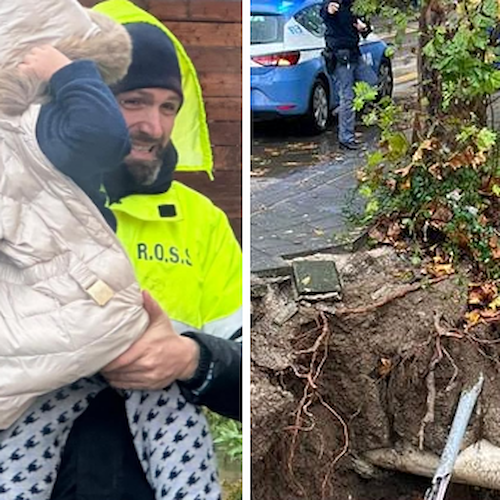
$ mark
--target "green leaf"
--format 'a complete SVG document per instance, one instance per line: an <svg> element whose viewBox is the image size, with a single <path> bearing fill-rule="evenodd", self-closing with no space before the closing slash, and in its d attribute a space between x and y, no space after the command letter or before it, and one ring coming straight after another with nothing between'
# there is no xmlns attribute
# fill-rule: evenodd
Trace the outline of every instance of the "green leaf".
<svg viewBox="0 0 500 500"><path fill-rule="evenodd" d="M368 161L367 159L368 166L373 168L383 162L385 158L383 153L379 150L378 150L368 155Z"/></svg>
<svg viewBox="0 0 500 500"><path fill-rule="evenodd" d="M390 159L398 159L403 157L408 153L409 145L406 136L401 132L396 132L389 136L388 141L389 154L388 155Z"/></svg>
<svg viewBox="0 0 500 500"><path fill-rule="evenodd" d="M371 86L365 82L361 81L355 83L354 87L355 97L353 102L353 106L356 111L361 111L366 103L375 101L377 94L377 89Z"/></svg>
<svg viewBox="0 0 500 500"><path fill-rule="evenodd" d="M437 54L437 52L433 40L431 40L423 47L422 51L424 55L430 59L432 59L436 58Z"/></svg>
<svg viewBox="0 0 500 500"><path fill-rule="evenodd" d="M371 187L367 184L363 184L359 187L359 191L360 195L367 198L371 197L373 193Z"/></svg>
<svg viewBox="0 0 500 500"><path fill-rule="evenodd" d="M379 204L378 200L374 199L371 199L367 204L365 210L366 215L371 216L375 215L378 212L379 208Z"/></svg>
<svg viewBox="0 0 500 500"><path fill-rule="evenodd" d="M497 134L491 130L487 128L482 128L479 132L477 136L476 142L477 146L480 151L487 151L491 149L496 142Z"/></svg>
<svg viewBox="0 0 500 500"><path fill-rule="evenodd" d="M396 50L394 46L392 45L388 45L385 50L384 53L385 57L390 58L392 58L395 54Z"/></svg>

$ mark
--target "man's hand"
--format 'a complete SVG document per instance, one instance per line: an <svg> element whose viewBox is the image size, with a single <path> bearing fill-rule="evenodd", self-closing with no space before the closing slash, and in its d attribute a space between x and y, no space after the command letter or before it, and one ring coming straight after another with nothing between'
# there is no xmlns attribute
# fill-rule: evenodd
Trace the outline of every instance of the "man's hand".
<svg viewBox="0 0 500 500"><path fill-rule="evenodd" d="M115 360L102 369L102 374L113 387L123 389L135 389L158 390L165 388L176 380L187 380L194 375L199 361L199 346L194 340L178 335L174 330L168 317L154 299L147 292L143 291L144 307L149 315L150 323L144 335L124 353Z"/></svg>
<svg viewBox="0 0 500 500"><path fill-rule="evenodd" d="M333 15L337 13L340 7L340 4L336 2L330 2L327 7L327 12L331 15Z"/></svg>
<svg viewBox="0 0 500 500"><path fill-rule="evenodd" d="M33 48L30 52L25 55L23 62L19 64L18 69L22 72L26 74L30 73L34 74L43 81L48 82L55 73L72 62L71 60L54 47L49 45L45 45Z"/></svg>
<svg viewBox="0 0 500 500"><path fill-rule="evenodd" d="M357 18L356 23L354 23L354 27L361 33L367 30L367 24L363 22L359 19L358 20Z"/></svg>

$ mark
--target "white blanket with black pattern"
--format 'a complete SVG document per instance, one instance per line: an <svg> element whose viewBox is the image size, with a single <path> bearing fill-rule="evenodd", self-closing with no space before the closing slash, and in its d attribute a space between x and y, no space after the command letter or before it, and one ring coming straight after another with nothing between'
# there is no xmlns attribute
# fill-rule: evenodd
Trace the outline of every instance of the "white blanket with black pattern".
<svg viewBox="0 0 500 500"><path fill-rule="evenodd" d="M200 408L187 402L175 383L167 389L160 391L125 391L126 407L130 427L139 459L158 500L220 500L220 493L215 456L206 418ZM54 485L64 446L73 422L88 406L90 402L107 385L98 377L82 380L41 397L8 429L0 432L0 500L49 500Z"/></svg>

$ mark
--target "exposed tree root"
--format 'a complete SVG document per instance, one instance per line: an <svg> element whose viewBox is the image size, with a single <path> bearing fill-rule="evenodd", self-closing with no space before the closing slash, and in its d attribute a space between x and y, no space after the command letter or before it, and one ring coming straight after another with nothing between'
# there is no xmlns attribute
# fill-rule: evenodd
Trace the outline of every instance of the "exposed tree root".
<svg viewBox="0 0 500 500"><path fill-rule="evenodd" d="M341 449L329 466L322 483L322 499L326 499L326 491L330 476L336 464L347 452L349 445L348 427L340 415L327 403L318 391L317 382L328 355L329 338L331 334L325 312L320 312L321 324L317 325L321 328L321 332L311 348L295 352L299 355L311 354L308 371L303 373L296 366L292 367L296 376L305 381L302 397L294 414L294 424L286 429L292 432L292 436L287 466L291 479L302 495L307 497L306 491L295 477L293 465L300 432L309 432L313 430L316 424L314 416L309 409L315 401L319 401L340 423L343 429L344 443ZM323 456L324 448L324 439L320 432L321 445L319 460Z"/></svg>
<svg viewBox="0 0 500 500"><path fill-rule="evenodd" d="M436 395L435 383L434 368L435 366L434 361L431 364L429 371L426 378L427 393L426 408L426 412L421 422L421 423L418 435L419 441L419 449L423 450L424 445L425 429L426 425L433 422L434 420L435 399Z"/></svg>
<svg viewBox="0 0 500 500"><path fill-rule="evenodd" d="M371 312L391 302L396 299L403 297L409 293L420 289L426 286L437 283L449 278L452 274L438 277L404 286L394 292L379 300L374 302L368 306L353 308L340 307L335 309L333 312L336 316L342 316L354 314L361 314Z"/></svg>
<svg viewBox="0 0 500 500"><path fill-rule="evenodd" d="M336 455L328 469L322 483L322 499L326 499L326 487L329 481L330 476L333 471L335 466L340 459L347 453L349 446L349 434L347 424L337 412L323 400L322 396L318 392L318 396L322 405L330 411L342 425L344 438L344 444L340 452Z"/></svg>
<svg viewBox="0 0 500 500"><path fill-rule="evenodd" d="M435 337L435 353L429 365L429 371L426 377L427 394L426 411L421 423L418 435L419 441L419 449L424 450L425 428L427 424L434 422L434 414L436 394L435 379L435 368L443 358L443 353L451 364L453 366L454 372L445 390L447 392L451 390L454 386L459 372L458 368L452 357L446 349L442 346L441 339L445 337L450 337L460 339L464 338L464 335L458 332L448 330L441 325L441 313L435 313L434 317Z"/></svg>

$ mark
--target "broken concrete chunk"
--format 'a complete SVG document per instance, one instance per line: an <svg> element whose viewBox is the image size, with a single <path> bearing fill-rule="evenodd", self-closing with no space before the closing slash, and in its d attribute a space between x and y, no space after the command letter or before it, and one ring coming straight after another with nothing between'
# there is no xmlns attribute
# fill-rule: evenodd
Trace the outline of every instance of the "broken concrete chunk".
<svg viewBox="0 0 500 500"><path fill-rule="evenodd" d="M334 294L338 296L342 292L340 281L335 264L333 260L297 260L292 263L293 273L297 290L299 295L306 296L321 294Z"/></svg>
<svg viewBox="0 0 500 500"><path fill-rule="evenodd" d="M295 315L298 310L297 306L294 301L293 303L289 303L284 306L276 315L273 320L274 323L280 326L284 324Z"/></svg>

